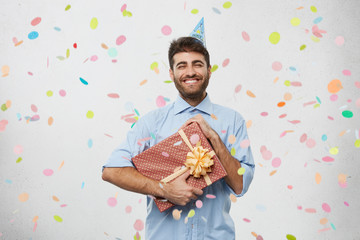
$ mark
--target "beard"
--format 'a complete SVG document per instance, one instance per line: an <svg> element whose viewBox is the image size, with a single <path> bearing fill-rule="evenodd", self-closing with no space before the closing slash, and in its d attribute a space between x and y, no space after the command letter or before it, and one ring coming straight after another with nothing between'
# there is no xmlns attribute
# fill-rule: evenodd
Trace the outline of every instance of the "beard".
<svg viewBox="0 0 360 240"><path fill-rule="evenodd" d="M206 75L203 76L198 74L195 74L191 76L184 76L186 77L180 79L174 76L174 80L175 86L179 92L183 99L198 100L202 100L206 95L206 89L208 85L209 81L209 75L206 71ZM192 85L186 86L185 82L183 81L190 78L194 78L198 79L202 82L200 86L190 86Z"/></svg>

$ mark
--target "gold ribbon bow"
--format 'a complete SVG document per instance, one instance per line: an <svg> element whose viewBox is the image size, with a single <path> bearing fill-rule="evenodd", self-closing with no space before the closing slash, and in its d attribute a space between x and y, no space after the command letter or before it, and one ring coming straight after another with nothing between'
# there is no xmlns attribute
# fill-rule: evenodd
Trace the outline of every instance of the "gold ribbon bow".
<svg viewBox="0 0 360 240"><path fill-rule="evenodd" d="M207 173L211 171L211 166L215 164L212 158L215 154L214 151L210 151L202 147L199 141L194 149L193 147L185 134L181 128L178 132L191 151L187 155L185 164L186 168L181 169L173 174L161 180L161 181L165 183L170 181L176 177L181 175L188 170L190 170L190 174L197 178L203 176L208 186L212 183Z"/></svg>

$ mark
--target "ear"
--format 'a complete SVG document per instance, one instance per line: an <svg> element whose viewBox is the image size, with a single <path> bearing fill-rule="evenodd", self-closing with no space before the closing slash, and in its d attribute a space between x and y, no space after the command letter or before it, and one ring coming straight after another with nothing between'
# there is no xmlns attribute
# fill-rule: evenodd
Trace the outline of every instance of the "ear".
<svg viewBox="0 0 360 240"><path fill-rule="evenodd" d="M172 81L174 82L174 73L172 69L170 68L169 70L169 74Z"/></svg>
<svg viewBox="0 0 360 240"><path fill-rule="evenodd" d="M209 79L210 79L212 73L211 70L212 66L211 65L208 67L208 71Z"/></svg>

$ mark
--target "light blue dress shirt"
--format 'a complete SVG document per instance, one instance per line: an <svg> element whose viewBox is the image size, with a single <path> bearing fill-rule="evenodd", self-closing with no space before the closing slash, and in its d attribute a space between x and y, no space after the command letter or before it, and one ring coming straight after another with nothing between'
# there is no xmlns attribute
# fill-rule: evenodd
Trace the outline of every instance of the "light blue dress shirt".
<svg viewBox="0 0 360 240"><path fill-rule="evenodd" d="M236 194L227 184L224 179L222 179L203 189L203 194L197 198L202 201L203 206L200 208L196 208L196 200L193 200L185 206L175 206L161 213L160 212L151 197L147 196L146 240L153 240L169 239L176 240L200 240L204 239L208 240L213 239L215 240L224 239L228 240L235 239L235 232L234 223L229 214L231 202L229 197L231 193L238 197L246 193L253 178L254 170L254 162L250 146L246 148L241 148L240 144L243 140L248 139L247 131L245 121L239 113L229 108L211 103L208 94L205 99L198 105L194 108L180 97L174 102L166 106L153 111L140 118L133 128L128 132L126 140L116 149L112 153L104 167L134 167L131 161L131 158L173 134L189 119L198 114L200 114L218 134L230 152L233 147L235 150L234 158L241 162L241 166L246 170L243 176L243 190L241 194ZM181 220L174 220L172 213L175 208L181 211ZM231 144L228 140L230 135L234 135L236 139L235 143ZM188 218L187 217L190 210L195 210L195 216ZM209 198L208 195L213 195L217 198ZM217 117L211 117L212 114Z"/></svg>

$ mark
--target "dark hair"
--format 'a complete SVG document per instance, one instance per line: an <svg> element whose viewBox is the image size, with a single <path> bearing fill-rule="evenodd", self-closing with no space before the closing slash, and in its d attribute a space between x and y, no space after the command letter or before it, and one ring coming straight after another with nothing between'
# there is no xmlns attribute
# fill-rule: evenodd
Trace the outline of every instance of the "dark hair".
<svg viewBox="0 0 360 240"><path fill-rule="evenodd" d="M168 55L168 56L170 67L173 71L173 66L174 62L173 57L176 54L180 52L197 52L203 55L205 59L208 68L210 65L210 57L208 52L201 41L193 37L182 37L175 40L173 40L169 48Z"/></svg>

